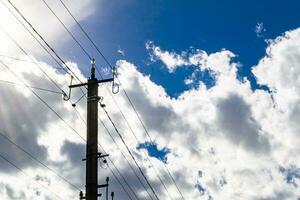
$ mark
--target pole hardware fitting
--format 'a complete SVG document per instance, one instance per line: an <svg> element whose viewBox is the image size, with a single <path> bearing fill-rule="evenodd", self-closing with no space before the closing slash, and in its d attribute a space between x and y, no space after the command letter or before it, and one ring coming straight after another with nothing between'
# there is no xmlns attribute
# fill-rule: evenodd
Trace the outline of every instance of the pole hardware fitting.
<svg viewBox="0 0 300 200"><path fill-rule="evenodd" d="M98 185L98 188L102 188L110 186L109 185L109 177L106 177L106 184L104 184Z"/></svg>
<svg viewBox="0 0 300 200"><path fill-rule="evenodd" d="M82 200L83 199L87 199L85 198L87 197L83 196L83 192L81 190L79 194L79 199Z"/></svg>
<svg viewBox="0 0 300 200"><path fill-rule="evenodd" d="M97 188L102 188L110 186L107 184L101 184L97 186L99 187Z"/></svg>
<svg viewBox="0 0 300 200"><path fill-rule="evenodd" d="M97 158L104 158L109 156L109 154L107 154L97 153ZM86 158L83 158L82 161L86 161ZM86 155L89 156L91 155ZM92 155L94 155L93 153Z"/></svg>
<svg viewBox="0 0 300 200"><path fill-rule="evenodd" d="M110 154L106 154L98 153L98 158L102 158L110 156L108 155Z"/></svg>
<svg viewBox="0 0 300 200"><path fill-rule="evenodd" d="M100 101L101 98L98 96L89 96L91 97L87 97L87 101L89 102L94 101Z"/></svg>
<svg viewBox="0 0 300 200"><path fill-rule="evenodd" d="M114 198L114 192L111 192L111 200L115 199Z"/></svg>
<svg viewBox="0 0 300 200"><path fill-rule="evenodd" d="M104 108L107 106L103 103L104 97L102 95L99 100L100 105L103 109Z"/></svg>
<svg viewBox="0 0 300 200"><path fill-rule="evenodd" d="M71 97L71 88L69 88L69 93L67 94L63 91L62 90L63 96L63 100L65 101L69 101ZM72 85L72 83L74 78L75 77L71 76L70 85Z"/></svg>
<svg viewBox="0 0 300 200"><path fill-rule="evenodd" d="M98 158L103 158L105 159L102 159L102 162L105 164L107 164L107 159L106 161L105 157L108 157L110 155L108 154L104 154L98 153ZM101 164L101 163L100 162L100 164Z"/></svg>
<svg viewBox="0 0 300 200"><path fill-rule="evenodd" d="M83 97L85 97L87 93L84 93L76 102L71 105L74 107L76 107L76 104L81 101Z"/></svg>

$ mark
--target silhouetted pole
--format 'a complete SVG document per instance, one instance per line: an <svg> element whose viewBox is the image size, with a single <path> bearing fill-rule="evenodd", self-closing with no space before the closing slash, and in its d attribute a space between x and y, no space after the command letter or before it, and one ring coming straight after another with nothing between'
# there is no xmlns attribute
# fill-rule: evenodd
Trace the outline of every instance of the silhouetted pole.
<svg viewBox="0 0 300 200"><path fill-rule="evenodd" d="M88 81L87 105L87 134L86 157L86 200L97 200L98 194L98 98L99 100L98 93L98 81L95 75L95 70L94 65L91 70L91 77Z"/></svg>
<svg viewBox="0 0 300 200"><path fill-rule="evenodd" d="M104 187L108 187L108 184L98 185L98 158L103 158L109 155L103 155L98 152L98 103L100 99L98 95L98 84L100 83L109 82L113 81L113 78L101 80L98 80L95 75L95 61L93 58L91 72L91 77L89 78L87 83L78 84L69 86L71 88L85 86L87 85L87 133L86 156L86 163L86 194L84 197L82 192L80 192L80 199L93 200L97 200L98 196L101 196L101 194L98 194L98 188Z"/></svg>

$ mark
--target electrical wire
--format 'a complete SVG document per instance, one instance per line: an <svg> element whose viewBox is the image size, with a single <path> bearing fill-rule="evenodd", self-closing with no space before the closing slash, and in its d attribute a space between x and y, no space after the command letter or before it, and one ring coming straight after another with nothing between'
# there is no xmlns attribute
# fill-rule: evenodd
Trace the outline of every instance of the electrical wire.
<svg viewBox="0 0 300 200"><path fill-rule="evenodd" d="M109 136L110 136L114 143L117 147L117 148L121 153L122 157L126 160L129 166L134 173L135 175L138 179L138 180L144 189L147 193L150 198L153 199L149 192L148 191L146 187L136 172L133 167L130 163L130 162L122 151L121 149L114 138L111 133L106 126L102 120L100 118L100 121L102 125L105 129Z"/></svg>
<svg viewBox="0 0 300 200"><path fill-rule="evenodd" d="M72 74L62 66L59 62L50 52L38 39L25 25L17 16L3 1L3 0L0 1L1 2L4 7L5 5L5 7L14 17L22 26L35 40L46 52L57 64L60 68L61 69L71 76L72 76Z"/></svg>
<svg viewBox="0 0 300 200"><path fill-rule="evenodd" d="M58 54L51 46L43 37L33 26L25 17L13 3L9 0L7 0L8 2L14 9L19 15L26 23L34 32L44 43L50 50L60 61L72 74L81 84L82 82L78 77L71 69L66 63ZM3 3L4 4L3 0L1 0Z"/></svg>
<svg viewBox="0 0 300 200"><path fill-rule="evenodd" d="M121 177L127 186L131 191L134 195L137 200L139 200L139 199L134 191L131 186L126 179L118 169L114 163L110 158L109 156L108 159L113 166ZM111 168L109 164L108 163L108 167L113 175L121 186L127 195L131 200L133 200L131 196L130 196L128 192L125 188L124 186L117 177ZM107 153L101 145L102 144L98 144L98 146L103 150L101 151L105 153L106 155Z"/></svg>
<svg viewBox="0 0 300 200"><path fill-rule="evenodd" d="M22 59L14 57L1 54L0 53L0 57L6 58L18 61L26 62L30 63L34 63L34 62L27 60Z"/></svg>
<svg viewBox="0 0 300 200"><path fill-rule="evenodd" d="M75 37L62 21L53 10L45 0L42 0L42 1L51 12L56 18L64 28L67 32L72 38L76 43L89 59L90 60L92 60L92 58L88 52L87 52L83 46Z"/></svg>
<svg viewBox="0 0 300 200"><path fill-rule="evenodd" d="M32 93L53 112L54 112L55 115L61 120L70 128L72 129L74 133L80 137L83 141L86 141L76 130L61 117L50 105L46 102L36 93L35 93L33 89L29 88ZM21 81L26 85L26 83L18 76L12 71L10 69L1 59L0 62L7 70L8 70L13 74ZM116 169L117 169L115 165L114 165ZM118 178L116 177L115 177L116 179ZM126 191L125 191L126 193L128 192Z"/></svg>
<svg viewBox="0 0 300 200"><path fill-rule="evenodd" d="M33 94L53 112L61 120L70 128L72 129L74 133L80 137L83 141L86 141L77 131L62 118L50 105L46 102L36 93L35 93L33 89L29 88L28 87ZM15 76L22 82L25 84L23 85L28 85L18 76L12 71L10 69L1 59L0 62L0 63ZM109 159L110 161L118 172L120 174L121 174L120 172L115 165L112 160ZM120 184L120 181L114 173L113 175ZM128 195L130 199L132 199L126 190L124 190L127 195ZM121 187L124 188L124 187L121 183ZM109 167L112 173L113 173L111 168ZM123 177L123 178L125 181L127 180ZM131 186L127 183L127 184L129 187ZM76 187L78 186L73 185ZM131 190L133 191L132 188ZM77 189L79 189L78 187Z"/></svg>
<svg viewBox="0 0 300 200"><path fill-rule="evenodd" d="M130 200L133 200L131 196L130 196L128 192L125 188L121 181L118 179L116 175L113 171L109 165L108 164L108 169L109 167L110 171L114 177L115 177L117 181L121 186L123 190L123 192L124 190L127 196L128 196ZM117 166L113 165L119 174L123 179L123 181L128 185L126 186L130 186L127 181L124 177L119 171L116 167ZM110 160L109 158L110 162L112 162L111 159ZM135 195L134 191L133 192Z"/></svg>
<svg viewBox="0 0 300 200"><path fill-rule="evenodd" d="M21 47L16 40L15 40L0 26L1 29L12 42L28 57L32 60L32 64L33 62L41 71L57 88L61 90L64 95L66 94L54 80L48 75L36 61L32 59L30 55L27 53L25 49ZM71 76L71 78L73 77L72 74L65 69L64 68L59 62L43 45L31 32L18 18L2 0L0 1L6 8L17 20L27 31L39 44L51 57L60 67L60 69L64 70L65 72ZM83 123L87 124L86 123L85 121L79 113L77 109L74 106L74 109L83 122ZM68 99L68 100L71 104L72 106L72 103L70 99ZM82 93L84 93L82 89L80 88Z"/></svg>
<svg viewBox="0 0 300 200"><path fill-rule="evenodd" d="M62 118L62 116L57 113L50 105L35 92L32 88L28 87L27 87L40 101L54 113L57 117L63 121L65 125L66 125L75 133L81 138L84 139L73 127ZM7 65L1 60L0 59L0 63L9 71L18 79L25 85L28 86L22 78L21 78L8 67L8 65Z"/></svg>
<svg viewBox="0 0 300 200"><path fill-rule="evenodd" d="M57 15L54 11L45 0L41 0L56 18L68 33L75 42L82 50L85 54L90 60L92 59L88 52L86 51L82 45L75 37L62 21ZM158 174L157 170L154 167L154 166L147 155L148 160L150 163L155 172L163 186L167 192L170 198L173 199L170 194L166 186L159 175ZM76 22L80 27L83 32L84 30L79 23L75 18L70 11L62 1L61 2L71 16ZM127 124L129 125L129 124L123 113L121 112L122 115L126 121ZM106 59L99 49L98 50L103 58ZM113 96L110 93L118 107L119 107ZM138 139L137 138L130 127L130 128L136 139ZM101 75L101 74L98 69L99 68L96 68L99 74ZM89 37L86 32L85 31L86 36L88 36ZM108 62L108 60L105 61ZM95 43L94 45L96 46ZM121 111L120 108L119 110Z"/></svg>
<svg viewBox="0 0 300 200"><path fill-rule="evenodd" d="M1 2L14 16L23 26L35 39L48 54L56 61L59 66L62 66L59 63L50 53L38 40L27 28L14 14L2 1ZM120 172L116 166L114 164L112 160L110 160L115 168L122 177L125 182L127 182L127 184L129 187L130 189L130 186L124 177ZM111 171L113 175L116 179L118 183L120 183L122 188L124 189L124 187L116 175L114 174L113 173L112 169L110 168ZM81 115L79 113L77 109L75 109L77 113L80 117L81 119L84 123L86 126L86 122L83 119ZM85 140L76 130L72 128L75 133L82 139L85 141ZM126 190L124 190L127 195L128 195L130 199L132 199ZM64 70L67 73L71 75L68 71ZM65 123L66 123L62 118L60 119ZM40 100L44 103L45 103L41 98ZM55 111L50 108L50 110ZM4 64L3 62L0 63ZM16 45L19 46L21 45ZM67 125L70 127L68 124ZM133 191L132 188L131 190ZM62 69L64 69L63 67Z"/></svg>
<svg viewBox="0 0 300 200"><path fill-rule="evenodd" d="M47 169L53 173L59 178L68 184L72 187L78 190L80 190L81 189L77 186L73 184L65 178L63 176L59 175L59 173L52 169L44 163L38 159L34 156L19 145L12 140L2 132L0 132L0 136L1 136L10 143L16 147L21 151L26 154L32 159L43 166Z"/></svg>
<svg viewBox="0 0 300 200"><path fill-rule="evenodd" d="M63 1L64 0L59 0L63 6L67 11L73 19L84 34L94 47L103 59L108 65L112 70L113 68L113 66L112 65L104 55L99 48L92 39L79 22L75 17L70 10ZM154 143L145 125L137 111L132 101L124 87L120 84L121 87L125 95L134 111L145 132L150 140L151 143ZM185 199L174 178L169 169L165 163L163 163L167 171L180 195L182 199ZM97 67L96 68L98 73L100 74L100 73ZM118 77L117 76L117 80L121 83L120 81Z"/></svg>
<svg viewBox="0 0 300 200"><path fill-rule="evenodd" d="M148 179L139 165L136 160L128 146L120 133L117 128L115 124L112 120L110 116L104 107L102 107L107 116L109 120L113 126L116 132L120 138L122 142L126 148L128 152L133 160L135 164L138 168L140 172L144 178L147 184L156 198L158 200L159 200L159 199L154 189L150 183Z"/></svg>
<svg viewBox="0 0 300 200"><path fill-rule="evenodd" d="M1 154L0 153L0 158L1 158L8 163L17 169L26 176L30 178L31 179L33 178L28 175L28 174L15 164L9 160L4 156ZM37 184L41 186L48 191L54 195L58 198L62 200L64 199L62 198L58 195L58 194L51 190L49 188L42 184L36 181Z"/></svg>
<svg viewBox="0 0 300 200"><path fill-rule="evenodd" d="M92 44L94 47L98 52L99 54L100 52L101 57L108 63L109 63L108 61L97 46L93 41L91 38L81 25L78 20L77 20L69 9L62 0L59 0L63 6L67 11L69 14L73 19L84 34Z"/></svg>
<svg viewBox="0 0 300 200"><path fill-rule="evenodd" d="M36 63L33 61L31 61L23 59L18 58L11 56L0 54L0 57L6 58L17 61L29 63ZM61 69L61 67L58 67L50 66L54 69Z"/></svg>
<svg viewBox="0 0 300 200"><path fill-rule="evenodd" d="M62 93L66 93L61 88L42 68L38 63L33 60L25 50L25 49L20 46L16 41L16 40L13 39L2 27L1 25L0 28L9 39L21 50L24 54L28 56L41 71L61 92L62 90Z"/></svg>
<svg viewBox="0 0 300 200"><path fill-rule="evenodd" d="M87 56L91 61L91 57L89 54L83 47L80 43L69 30L62 21L46 2L45 0L42 0L44 3L48 8L61 24L73 39L82 50ZM158 174L157 170L154 167L154 166L150 160L148 156L147 155L148 160L151 164L151 165L159 179L162 184L164 188L167 192L171 200L172 199L173 199L170 194L166 186L159 175ZM71 13L70 11L62 1L61 2L63 5L67 10L72 17L79 25L83 32L84 30L80 25L79 23ZM127 120L124 115L122 111L121 113L122 115L126 121L127 124L129 125ZM103 78L97 67L96 68L102 79L104 79ZM119 107L117 103L111 93L110 94L114 100L118 107ZM102 53L102 57L105 58L103 54ZM137 138L134 133L135 138L137 139ZM98 48L99 52L101 51ZM132 130L130 126L131 132ZM85 33L86 35L88 34L86 33ZM106 61L108 62L107 59ZM106 88L108 89L107 86ZM146 191L148 192L147 189Z"/></svg>
<svg viewBox="0 0 300 200"><path fill-rule="evenodd" d="M8 1L14 8L17 12L18 13L20 14L23 19L33 30L40 38L46 45L58 58L64 65L67 69L73 73L74 77L82 83L80 80L74 73L66 64L61 58L55 51L44 39L36 30L31 24L22 14L11 2L11 1L8 0ZM104 59L106 58L102 55L104 58ZM101 53L100 51L99 53ZM99 49L98 50L99 52Z"/></svg>
<svg viewBox="0 0 300 200"><path fill-rule="evenodd" d="M26 87L34 89L43 91L52 93L57 94L63 95L63 93L61 92L56 91L48 89L38 87L32 86L30 86L22 84L17 83L4 80L0 80L1 83L4 83L13 85Z"/></svg>
<svg viewBox="0 0 300 200"><path fill-rule="evenodd" d="M36 40L53 59L57 61L47 50L27 28L21 21L19 21L24 27ZM117 181L121 186L130 199L132 199L130 195L128 193L123 185L118 178L113 172L111 168L109 167L113 175ZM113 165L117 171L121 176L131 190L132 191L133 191L132 189L124 177L120 172L116 166L114 164L112 160L110 160ZM82 139L85 141L85 140L76 130L72 128L75 133ZM85 124L86 124L82 117L79 113L77 109L75 109L77 113ZM67 123L63 119L59 117L64 123ZM49 107L49 109L56 113L57 114L56 112ZM44 103L46 103L41 98L40 100ZM1 2L2 4L6 6L2 1ZM24 85L24 86L29 87L28 85ZM1 60L0 62L3 64L4 64ZM18 19L15 15L16 19ZM67 70L66 72L69 74ZM16 46L20 47L19 45ZM67 125L71 128L68 124ZM60 65L59 62L58 64ZM33 91L32 92L35 94ZM34 61L33 63L35 63Z"/></svg>
<svg viewBox="0 0 300 200"><path fill-rule="evenodd" d="M106 84L105 86L108 92L112 98L117 107L125 121L130 131L133 135L138 144L142 143L138 138L134 132L132 128L124 114L116 100L112 94ZM154 165L151 161L147 153L145 152L144 151L144 156L145 156L147 160L150 164L156 175L166 191L170 199L173 200L172 196L171 195L166 186L161 177L158 173L157 170ZM102 80L103 78L100 72L97 70L101 78Z"/></svg>

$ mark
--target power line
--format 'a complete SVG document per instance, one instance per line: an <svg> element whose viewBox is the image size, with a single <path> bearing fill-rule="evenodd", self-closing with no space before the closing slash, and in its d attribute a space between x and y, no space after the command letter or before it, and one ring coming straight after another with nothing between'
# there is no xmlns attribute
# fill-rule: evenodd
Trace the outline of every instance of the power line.
<svg viewBox="0 0 300 200"><path fill-rule="evenodd" d="M62 21L57 15L54 11L45 0L41 0L56 18L64 28L69 34L76 43L82 50L87 56L90 60L92 59L88 52L85 50L81 44L75 37ZM62 1L60 0L60 1L65 8L78 25L85 34L90 40L92 42L91 38L88 35L84 30L80 24L72 14L70 11ZM148 156L147 156L149 161L151 164L151 165L163 186L167 192L170 198L172 199L172 198L169 192L166 187L161 178L158 174L154 166L150 160ZM111 67L112 67L101 52L96 46L95 43L94 45L97 49L101 55L110 66ZM127 124L129 125L129 124L123 113L119 108L119 109ZM117 103L111 93L110 94L114 100L118 107L119 107ZM136 139L137 139L136 135L133 132L131 127L129 126ZM97 67L97 70L103 80L103 78L100 73ZM146 191L148 192L147 189Z"/></svg>
<svg viewBox="0 0 300 200"><path fill-rule="evenodd" d="M139 165L136 160L128 146L120 133L117 128L115 124L112 120L110 116L104 107L103 108L103 109L105 112L109 120L113 126L116 132L120 138L122 142L125 146L132 159L133 159L135 164L138 168L140 172L146 181L147 184L150 188L152 192L156 198L158 200L159 200L159 199L155 191L150 183L148 179Z"/></svg>
<svg viewBox="0 0 300 200"><path fill-rule="evenodd" d="M91 57L78 41L65 25L52 9L50 7L46 2L45 0L42 0L55 17L56 17L65 29L73 39L83 51L89 58L90 60L91 58ZM80 28L90 40L92 42L93 42L91 39L80 24L72 14L65 4L60 0L60 1L65 8L78 25ZM148 156L147 155L148 160L151 164L151 165L154 170L157 177L158 175L158 177L164 188L167 192L171 200L172 198L166 186L159 175L154 166L150 160ZM136 136L133 132L128 122L120 108L118 109L122 112L121 113L132 132L136 139L138 140ZM97 49L101 55L106 61L108 63L109 63L108 61L95 44L93 44ZM118 107L120 107L119 106L115 100L115 98L111 95L110 91L109 93L115 102ZM103 78L98 68L96 68L102 79L104 79ZM109 64L111 68L113 67ZM106 89L108 89L107 87L106 85ZM147 189L146 191L148 192Z"/></svg>
<svg viewBox="0 0 300 200"><path fill-rule="evenodd" d="M76 130L61 117L51 106L36 93L33 89L29 88L28 88L35 96L53 112L54 112L55 115L67 125L70 129L84 141L86 141ZM27 85L19 76L12 71L10 69L1 59L0 62L0 63L15 76L22 82L25 84L23 85ZM116 176L114 177L117 179L119 179ZM115 167L117 169L115 165L113 164ZM111 162L113 163L112 160Z"/></svg>
<svg viewBox="0 0 300 200"><path fill-rule="evenodd" d="M34 32L34 33L38 35L38 36L44 43L54 54L63 64L71 73L72 71L72 74L81 84L82 82L78 77L71 69L66 63L58 54L51 46L43 37L33 26L25 17L13 3L9 0L7 0L8 2L21 17Z"/></svg>
<svg viewBox="0 0 300 200"><path fill-rule="evenodd" d="M111 93L107 86L105 85L106 88L120 112L126 123L129 129L133 135L136 141L140 144L141 142L136 135L133 130L127 119L124 114L119 105L114 97ZM161 177L158 173L155 167L151 161L147 153L144 152L144 155L147 159L159 180L162 184L164 188L167 192L167 193L171 200L173 200L172 196L171 195L166 186ZM103 78L102 77L101 73L97 70L101 78Z"/></svg>
<svg viewBox="0 0 300 200"><path fill-rule="evenodd" d="M115 177L117 181L121 186L123 190L124 190L126 194L129 198L131 200L133 200L131 196L130 196L128 192L125 188L121 181L118 179L116 175L113 171L109 165L108 164L108 169L109 167L110 171L114 177ZM116 167L117 166L113 165L119 174L123 178L124 182L126 182L127 185L129 185L125 178L124 177L119 171ZM111 161L109 158L110 162L111 162ZM135 194L134 191L133 193Z"/></svg>
<svg viewBox="0 0 300 200"><path fill-rule="evenodd" d="M44 163L38 159L34 156L19 145L12 140L7 136L4 133L0 132L0 136L1 136L5 139L10 143L16 147L24 153L26 154L32 159L46 168L53 173L62 180L67 183L74 188L78 190L80 190L81 189L77 186L73 184L65 178L49 167Z"/></svg>
<svg viewBox="0 0 300 200"><path fill-rule="evenodd" d="M32 88L28 87L27 87L43 104L47 107L60 119L71 129L80 137L83 139L84 139L73 127L62 118L62 116L57 113L50 105L35 92ZM1 60L0 59L0 63L9 71L18 79L25 85L28 86L22 78L21 78L15 73Z"/></svg>
<svg viewBox="0 0 300 200"><path fill-rule="evenodd" d="M104 55L92 39L72 13L68 7L67 7L63 1L64 0L59 0L70 15L87 38L91 43L94 47L111 69L113 69L113 67L112 65ZM122 84L120 85L123 90L125 95L134 111L138 118L138 119L142 126L145 131L145 132L150 140L151 143L154 143L145 125L137 111L132 101L124 87L123 88ZM165 163L163 163L168 173L171 178L173 183L174 183L176 188L180 194L183 200L184 198L176 182L169 169ZM117 76L117 80L121 83L121 82ZM100 74L99 70L96 67L98 73Z"/></svg>
<svg viewBox="0 0 300 200"><path fill-rule="evenodd" d="M78 78L74 73L59 56L54 50L44 39L36 30L29 22L20 12L9 0L8 1L21 16L26 22L33 30L48 47L59 59L66 67L67 69L71 71L77 80L79 80L79 82L81 82ZM98 50L100 54L102 54L99 49L96 50ZM107 61L105 57L102 55L106 61ZM73 38L73 39L77 40L74 38ZM111 64L110 67L112 67ZM84 48L83 50L85 51Z"/></svg>
<svg viewBox="0 0 300 200"><path fill-rule="evenodd" d="M121 177L127 186L131 191L134 195L136 199L139 199L134 191L126 179L118 169L115 165L113 161L112 161L109 156L108 159L113 166ZM110 166L108 164L108 167L113 175L117 180L118 182L121 186L129 198L132 200L131 196L129 194L122 183L120 181L114 173ZM99 144L98 144L99 146L105 154L107 154L103 147Z"/></svg>
<svg viewBox="0 0 300 200"><path fill-rule="evenodd" d="M17 169L25 175L31 179L33 178L31 177L26 173L19 167L15 164L9 160L4 156L1 154L0 153L0 157L5 161ZM58 198L62 200L63 200L59 195L54 192L44 185L36 181L37 184L41 186L45 189L47 190Z"/></svg>
<svg viewBox="0 0 300 200"><path fill-rule="evenodd" d="M100 119L101 124L102 124L106 131L109 135L113 141L115 145L116 145L118 150L120 151L122 156L127 162L129 166L134 173L135 175L138 179L138 180L144 189L147 193L150 198L153 199L152 196L151 196L146 188L146 187L138 175L135 171L133 167L130 163L126 156L125 155L122 151L121 149L114 138L111 133L106 126L102 120Z"/></svg>
<svg viewBox="0 0 300 200"><path fill-rule="evenodd" d="M35 40L46 52L57 64L60 68L61 69L71 76L72 76L70 72L65 69L59 62L50 52L37 38L25 25L16 15L3 1L4 0L1 0L2 5L6 7L6 8L22 26ZM15 59L14 57L13 59Z"/></svg>
<svg viewBox="0 0 300 200"><path fill-rule="evenodd" d="M22 59L15 57L6 55L0 54L0 58L1 57L17 61L29 63L35 63L37 62L33 61ZM57 67L51 66L51 68L55 69L59 69L60 71L61 67Z"/></svg>
<svg viewBox="0 0 300 200"><path fill-rule="evenodd" d="M26 62L30 63L34 63L34 62L27 60L14 57L1 54L0 53L0 57L6 58L18 61Z"/></svg>
<svg viewBox="0 0 300 200"><path fill-rule="evenodd" d="M92 44L104 60L108 63L109 63L108 61L97 46L93 41L91 38L81 25L78 21L74 16L72 13L64 3L62 0L58 0L62 3L63 6L67 11L73 19L84 34Z"/></svg>
<svg viewBox="0 0 300 200"><path fill-rule="evenodd" d="M41 71L58 89L62 91L63 95L64 93L63 89L61 89L61 87L48 75L37 62L33 61L33 62ZM26 53L25 49L20 46L6 31L0 26L0 28L11 41L13 41L14 44L25 54L30 58L31 58L27 52Z"/></svg>
<svg viewBox="0 0 300 200"><path fill-rule="evenodd" d="M85 54L89 59L90 60L92 60L92 58L88 52L87 52L83 46L75 37L62 21L53 10L45 0L42 0L42 1L51 12L56 18L68 33L72 38Z"/></svg>
<svg viewBox="0 0 300 200"><path fill-rule="evenodd" d="M32 64L33 62L47 78L60 90L61 90L61 92L65 97L66 93L61 88L47 73L36 61L31 58L31 57L26 51L16 40L11 37L9 33L7 33L0 25L0 28L5 34L20 50L28 57L32 60ZM19 21L23 26L36 40L44 49L50 55L51 55L53 59L57 61L48 51L37 39L24 25L21 21ZM86 123L82 117L79 113L77 109L74 106L74 109L79 117L80 117L83 122ZM70 99L67 100L71 103L72 106L72 103ZM3 3L6 7L6 5L1 1L2 5ZM58 63L62 68L63 69L64 69L59 63ZM8 7L5 8L9 9ZM16 17L15 14L14 16ZM72 79L72 74L71 77ZM83 92L82 89L81 91Z"/></svg>
<svg viewBox="0 0 300 200"><path fill-rule="evenodd" d="M38 87L32 86L30 86L22 84L17 83L4 80L0 80L1 83L4 83L13 85L26 87L34 89L43 91L52 93L57 94L63 95L62 94L64 93L48 89Z"/></svg>
<svg viewBox="0 0 300 200"><path fill-rule="evenodd" d="M1 29L10 40L28 57L32 60L32 64L33 62L41 71L56 87L62 91L63 95L67 95L66 94L54 80L48 75L36 61L32 59L30 55L26 52L26 50L19 45L17 41L12 38L9 33L8 33L0 26ZM71 78L73 77L68 71L63 68L63 67L57 60L44 46L31 32L19 19L10 9L5 3L1 0L1 2L6 8L17 20L27 31L39 44L54 60L61 68L62 69L71 76ZM74 109L83 122L83 123L87 124L79 113L77 109L74 106ZM71 100L69 98L68 101L72 104ZM81 88L80 88L83 93L84 93ZM13 57L8 57L11 58ZM14 57L13 59L15 59Z"/></svg>
<svg viewBox="0 0 300 200"><path fill-rule="evenodd" d="M124 187L116 175L115 175L111 169L110 169L113 175L116 179L121 185L123 189L125 188ZM72 128L75 133L82 139L85 140L84 138L80 136L80 135L76 130ZM77 113L83 121L86 125L86 123L81 116L77 109L75 109ZM121 176L122 175L115 165L114 165L112 160L110 160L115 168L118 172ZM44 47L32 34L28 29L26 29L39 43L42 47ZM71 128L60 116L59 118ZM127 191L125 190L124 190L125 192L129 197L131 200L131 198ZM22 47L15 42L15 43L18 47L22 49ZM53 108L47 107L50 109L57 114L54 110L51 109ZM23 24L23 23L19 21L24 27L25 28L26 28ZM45 102L41 99L40 99L43 103L47 103ZM28 87L29 86L25 84L24 86ZM5 65L1 60L0 62ZM127 180L122 176L125 181ZM26 52L22 51L25 53L29 56ZM130 188L130 184L129 186L127 182L127 184ZM52 57L52 58L54 57L50 54ZM35 94L33 90L32 92ZM46 49L45 50L49 53ZM1 3L3 3L2 0ZM12 39L11 36L10 38ZM131 190L133 191L132 188ZM33 63L35 63L34 61ZM6 67L8 67L7 65Z"/></svg>

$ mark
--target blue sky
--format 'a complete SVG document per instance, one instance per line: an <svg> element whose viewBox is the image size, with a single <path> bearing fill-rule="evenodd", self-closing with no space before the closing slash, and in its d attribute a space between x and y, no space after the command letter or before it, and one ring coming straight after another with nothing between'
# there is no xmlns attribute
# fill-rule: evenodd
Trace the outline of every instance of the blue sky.
<svg viewBox="0 0 300 200"><path fill-rule="evenodd" d="M135 63L144 74L151 75L151 79L158 84L163 85L170 96L176 97L182 92L189 88L183 84L184 77L192 71L183 69L178 73L170 75L160 62L150 63L148 53L144 46L147 41L152 41L163 49L180 53L181 51L188 50L192 47L197 49L201 49L209 53L216 52L224 48L229 50L239 56L235 59L243 65L238 72L241 77L246 76L250 79L254 89L258 88L253 77L250 73L250 67L257 64L259 59L263 57L265 53L266 44L265 39L273 39L288 30L293 29L299 26L299 22L300 14L297 9L300 5L300 2L295 0L288 0L283 4L281 0L267 1L241 1L235 0L225 1L205 0L199 1L193 0L187 1L171 0L163 1L159 0L149 1L111 1L103 2L101 11L97 12L93 18L82 22L83 26L87 28L89 32L100 46L109 59L113 62L119 59L125 59ZM255 28L258 23L262 23L265 30L259 38L255 32ZM116 53L119 48L125 52L125 57ZM100 58L96 57L98 62L103 64ZM83 63L85 63L81 57L79 60ZM78 52L78 56L82 52Z"/></svg>

